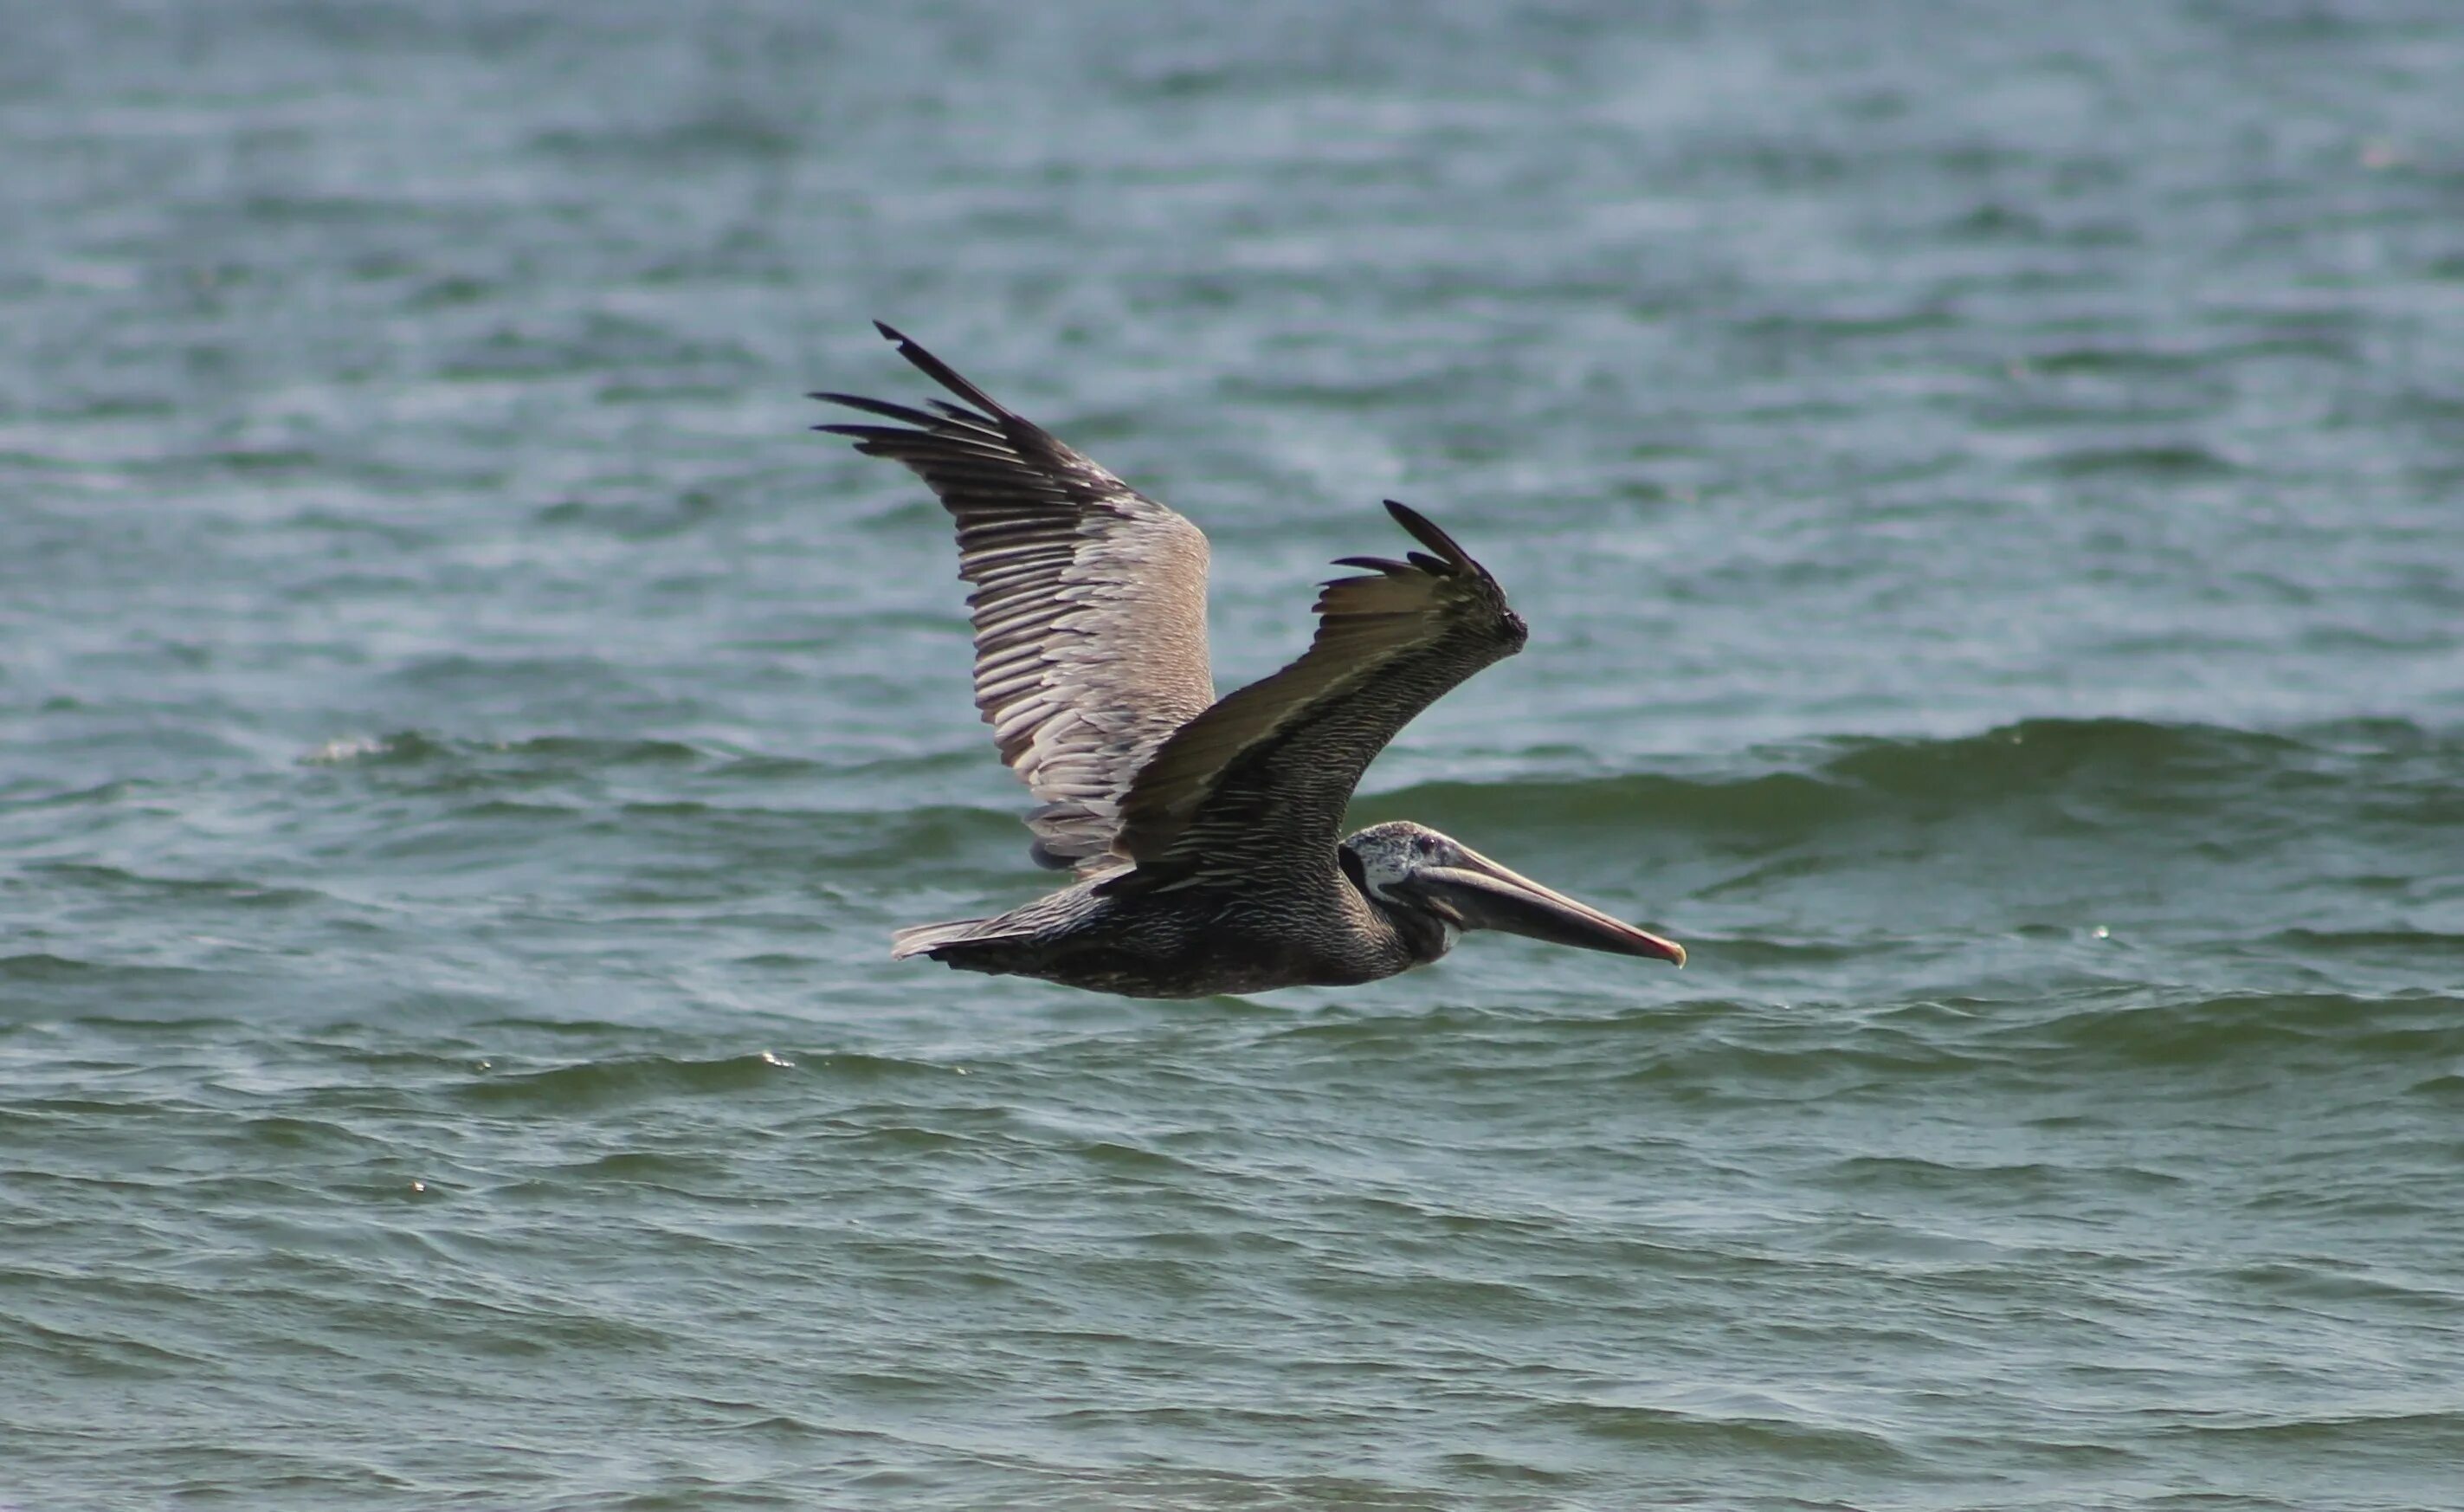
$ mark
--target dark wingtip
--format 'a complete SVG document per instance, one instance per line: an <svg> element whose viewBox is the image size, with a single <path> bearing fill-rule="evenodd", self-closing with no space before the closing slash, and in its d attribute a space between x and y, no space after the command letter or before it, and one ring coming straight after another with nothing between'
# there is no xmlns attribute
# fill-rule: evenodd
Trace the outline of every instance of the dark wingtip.
<svg viewBox="0 0 2464 1512"><path fill-rule="evenodd" d="M1471 568L1476 567L1467 552L1440 527L1417 511L1398 501L1390 499L1383 501L1391 516L1419 541L1455 567Z"/></svg>
<svg viewBox="0 0 2464 1512"><path fill-rule="evenodd" d="M842 406L895 421L922 432L931 433L944 428L945 422L935 415L907 406L856 394L837 391L818 391L808 395L813 399Z"/></svg>
<svg viewBox="0 0 2464 1512"><path fill-rule="evenodd" d="M1010 412L979 388L911 338L885 322L875 320L873 323L884 338L893 343L903 358L957 396L979 409L983 416L1001 420L1015 419Z"/></svg>

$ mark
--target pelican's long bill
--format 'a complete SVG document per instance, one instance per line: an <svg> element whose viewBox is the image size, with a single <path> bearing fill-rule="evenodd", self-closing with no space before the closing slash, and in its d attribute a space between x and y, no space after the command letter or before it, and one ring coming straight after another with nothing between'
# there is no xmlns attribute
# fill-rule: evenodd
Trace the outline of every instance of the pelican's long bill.
<svg viewBox="0 0 2464 1512"><path fill-rule="evenodd" d="M1624 955L1666 960L1683 968L1687 953L1682 945L1627 923L1533 881L1463 847L1461 865L1417 868L1397 885L1416 891L1435 908L1457 916L1465 929L1498 929L1562 945Z"/></svg>

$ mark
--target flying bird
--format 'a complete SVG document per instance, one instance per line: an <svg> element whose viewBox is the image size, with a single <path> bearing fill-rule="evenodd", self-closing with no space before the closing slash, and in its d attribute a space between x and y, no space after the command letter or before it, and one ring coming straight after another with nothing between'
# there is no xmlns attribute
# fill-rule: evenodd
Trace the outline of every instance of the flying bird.
<svg viewBox="0 0 2464 1512"><path fill-rule="evenodd" d="M1428 827L1397 820L1340 835L1346 807L1366 767L1410 720L1474 673L1522 649L1529 633L1492 575L1427 518L1390 500L1387 512L1425 550L1336 562L1362 571L1323 585L1312 645L1284 669L1219 700L1210 678L1205 615L1208 542L1195 525L1001 404L899 331L875 322L903 357L962 402L932 400L930 411L843 392L811 395L888 422L816 426L913 469L953 515L974 629L976 701L1002 758L1041 802L1026 817L1038 864L1077 874L1073 884L993 918L917 925L894 933L892 955L1139 997L1178 998L1376 980L1441 958L1468 929L1499 929L1585 948L1684 964L1684 948L1538 884Z"/></svg>

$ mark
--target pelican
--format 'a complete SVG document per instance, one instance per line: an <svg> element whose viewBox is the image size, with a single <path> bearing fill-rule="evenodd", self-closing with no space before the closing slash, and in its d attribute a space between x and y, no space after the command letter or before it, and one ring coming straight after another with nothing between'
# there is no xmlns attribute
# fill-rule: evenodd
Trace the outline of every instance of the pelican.
<svg viewBox="0 0 2464 1512"><path fill-rule="evenodd" d="M875 322L899 354L963 403L934 399L930 411L843 392L810 395L890 422L816 426L914 471L956 519L960 576L971 585L975 700L1003 759L1041 803L1026 817L1038 864L1077 873L1075 883L995 917L900 928L891 955L1138 997L1179 998L1375 981L1442 957L1466 930L1498 929L1600 951L1684 964L1684 948L1541 885L1430 828L1397 820L1340 835L1346 807L1366 767L1409 721L1466 678L1523 648L1529 632L1491 575L1430 520L1391 500L1386 510L1426 551L1337 561L1363 571L1323 585L1311 646L1280 671L1218 700L1210 676L1205 617L1208 542L1195 525L1001 404L899 331Z"/></svg>

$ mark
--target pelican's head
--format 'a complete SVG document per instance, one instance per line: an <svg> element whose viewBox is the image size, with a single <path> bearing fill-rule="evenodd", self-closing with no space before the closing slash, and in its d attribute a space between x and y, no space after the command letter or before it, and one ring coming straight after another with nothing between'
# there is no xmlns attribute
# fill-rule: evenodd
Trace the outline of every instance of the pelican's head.
<svg viewBox="0 0 2464 1512"><path fill-rule="evenodd" d="M1353 883L1399 924L1420 925L1408 933L1427 936L1431 924L1438 930L1429 960L1448 949L1463 930L1499 929L1569 945L1684 964L1687 954L1682 945L1623 923L1525 878L1437 832L1404 820L1366 828L1340 841L1340 863Z"/></svg>

